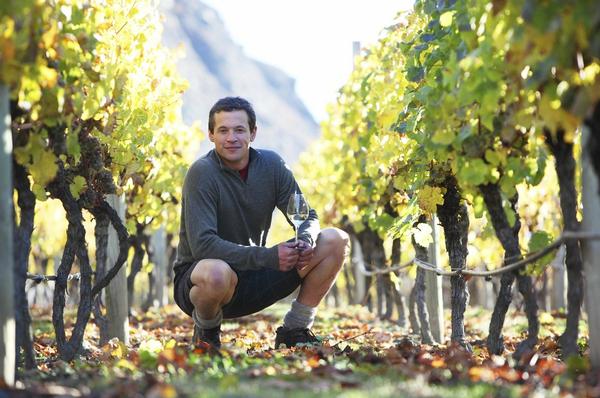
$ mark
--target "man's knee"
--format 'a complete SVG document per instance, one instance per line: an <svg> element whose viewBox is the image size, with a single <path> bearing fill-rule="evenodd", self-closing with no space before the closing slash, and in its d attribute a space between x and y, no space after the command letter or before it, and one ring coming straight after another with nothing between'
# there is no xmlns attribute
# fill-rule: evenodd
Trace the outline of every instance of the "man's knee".
<svg viewBox="0 0 600 398"><path fill-rule="evenodd" d="M335 228L328 228L321 231L318 239L317 243L326 246L331 250L334 249L336 253L340 253L344 254L349 244L349 235L341 229Z"/></svg>
<svg viewBox="0 0 600 398"><path fill-rule="evenodd" d="M337 273L342 267L346 256L348 252L349 240L348 234L342 230L337 228L328 228L321 231L317 243L318 245L322 245L328 256L333 256L334 261L330 264L334 266Z"/></svg>
<svg viewBox="0 0 600 398"><path fill-rule="evenodd" d="M237 281L237 277L235 273L227 263L221 260L213 259L206 259L198 262L195 267L190 276L191 281L193 285L199 287L204 293L213 292L227 292L235 288Z"/></svg>

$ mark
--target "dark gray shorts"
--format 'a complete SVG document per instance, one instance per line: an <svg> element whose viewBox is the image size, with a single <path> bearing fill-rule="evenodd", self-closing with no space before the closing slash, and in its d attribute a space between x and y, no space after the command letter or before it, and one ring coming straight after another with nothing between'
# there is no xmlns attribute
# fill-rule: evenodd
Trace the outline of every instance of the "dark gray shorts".
<svg viewBox="0 0 600 398"><path fill-rule="evenodd" d="M265 268L257 270L243 271L234 270L238 278L238 282L231 301L222 308L224 319L240 317L257 312L290 295L300 284L302 280L295 269L286 272ZM191 317L194 307L189 297L190 291L193 285L191 281L190 276L196 264L191 264L187 270L177 273L174 278L174 299L178 306Z"/></svg>

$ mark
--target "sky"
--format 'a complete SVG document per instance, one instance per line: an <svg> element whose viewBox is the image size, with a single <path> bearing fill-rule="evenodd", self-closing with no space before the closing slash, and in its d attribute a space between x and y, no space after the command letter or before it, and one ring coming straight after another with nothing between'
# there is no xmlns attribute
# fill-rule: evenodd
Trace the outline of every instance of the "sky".
<svg viewBox="0 0 600 398"><path fill-rule="evenodd" d="M346 81L351 72L353 63L352 42L359 41L363 47L375 42L384 28L394 23L394 18L398 11L408 9L414 4L411 0L224 0L202 0L218 11L234 41L243 47L247 55L268 64L278 67L296 80L296 91L316 120L320 122L326 118L326 104L334 102L338 90Z"/></svg>

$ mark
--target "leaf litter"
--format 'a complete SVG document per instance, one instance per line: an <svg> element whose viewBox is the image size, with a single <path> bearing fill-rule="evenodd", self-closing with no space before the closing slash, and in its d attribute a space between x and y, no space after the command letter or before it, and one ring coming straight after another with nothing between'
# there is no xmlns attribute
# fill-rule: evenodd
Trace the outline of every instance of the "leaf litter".
<svg viewBox="0 0 600 398"><path fill-rule="evenodd" d="M487 397L572 396L600 397L599 375L589 368L585 338L582 344L583 356L572 358L565 362L561 361L556 322L562 317L545 315L544 329L552 331L543 335L535 349L516 362L510 355L523 336L518 325L519 314L509 317L514 323L505 327L506 352L503 356L489 355L485 346L485 334L481 329L490 317L485 311L474 311L466 317L467 336L473 348L472 354L456 343L432 345L421 344L419 338L391 321L380 321L362 307L348 307L342 310L323 308L315 326L316 335L322 336L322 345L273 349L275 329L279 326L281 307L247 317L224 322L222 336L223 348L217 351L206 345L190 346L193 322L172 305L142 314L135 314L130 321L130 345L114 339L102 346L98 345L99 335L95 325L89 326L82 357L69 363L60 361L52 333L36 333L34 345L38 358L38 369L28 370L19 369L17 387L0 389L10 396L86 396L109 397L132 396L158 397L195 396L203 397L290 396L391 396L406 395L421 397L458 396L462 395ZM34 319L48 319L48 314L34 314Z"/></svg>

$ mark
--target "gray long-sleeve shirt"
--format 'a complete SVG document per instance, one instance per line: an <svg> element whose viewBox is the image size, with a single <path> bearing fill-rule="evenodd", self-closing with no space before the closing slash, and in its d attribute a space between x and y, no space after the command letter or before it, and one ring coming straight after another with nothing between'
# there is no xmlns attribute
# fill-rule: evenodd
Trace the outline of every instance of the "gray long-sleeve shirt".
<svg viewBox="0 0 600 398"><path fill-rule="evenodd" d="M241 178L238 171L227 168L221 161L214 149L193 163L186 175L183 187L180 233L180 239L174 269L176 273L186 270L191 264L202 259L221 259L237 270L248 270L266 267L277 269L279 264L277 247L265 247L268 232L275 207L279 208L285 216L289 197L292 193L300 191L291 171L282 159L274 151L250 149L250 156L248 173L246 181ZM313 245L320 229L316 212L311 208L309 218L299 227L299 237Z"/></svg>

